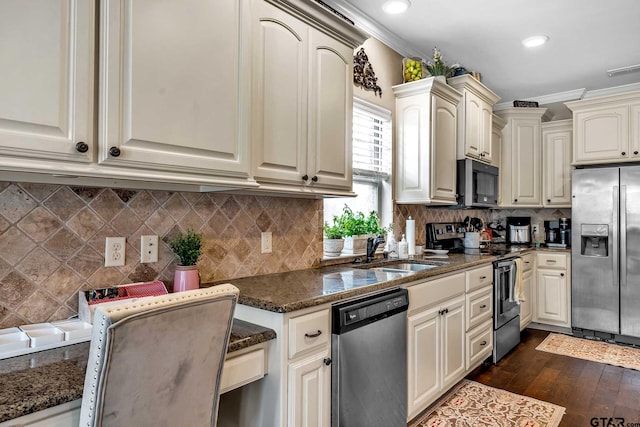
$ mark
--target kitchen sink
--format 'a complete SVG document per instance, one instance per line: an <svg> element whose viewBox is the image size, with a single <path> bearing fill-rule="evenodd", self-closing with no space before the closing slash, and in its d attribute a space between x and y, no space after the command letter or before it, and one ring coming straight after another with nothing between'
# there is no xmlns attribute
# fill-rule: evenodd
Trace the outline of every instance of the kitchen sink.
<svg viewBox="0 0 640 427"><path fill-rule="evenodd" d="M416 272L429 269L435 268L440 266L440 264L422 264L406 262L399 262L395 263L385 264L384 266L376 267L372 267L369 269L373 270L390 273L407 272Z"/></svg>

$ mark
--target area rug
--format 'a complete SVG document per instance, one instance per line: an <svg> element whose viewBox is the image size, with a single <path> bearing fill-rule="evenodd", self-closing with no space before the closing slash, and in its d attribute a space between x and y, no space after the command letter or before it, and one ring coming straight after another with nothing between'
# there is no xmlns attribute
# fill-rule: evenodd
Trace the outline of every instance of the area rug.
<svg viewBox="0 0 640 427"><path fill-rule="evenodd" d="M588 340L583 338L578 338L562 334L552 333L535 348L538 350L582 359L631 369L640 370L640 349L605 342Z"/></svg>
<svg viewBox="0 0 640 427"><path fill-rule="evenodd" d="M520 427L557 427L566 411L563 407L528 397L487 386L473 381L464 380L436 403L436 404L429 412L410 424L409 427L461 427L465 426Z"/></svg>

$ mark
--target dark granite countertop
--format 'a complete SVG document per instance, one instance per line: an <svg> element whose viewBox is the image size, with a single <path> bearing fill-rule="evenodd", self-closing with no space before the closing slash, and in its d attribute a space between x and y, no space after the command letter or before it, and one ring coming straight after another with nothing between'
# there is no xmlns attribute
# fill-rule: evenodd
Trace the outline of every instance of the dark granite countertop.
<svg viewBox="0 0 640 427"><path fill-rule="evenodd" d="M0 360L0 422L2 422L68 402L82 398L83 388L90 343L86 342ZM229 353L273 339L277 336L273 330L234 318L228 351Z"/></svg>

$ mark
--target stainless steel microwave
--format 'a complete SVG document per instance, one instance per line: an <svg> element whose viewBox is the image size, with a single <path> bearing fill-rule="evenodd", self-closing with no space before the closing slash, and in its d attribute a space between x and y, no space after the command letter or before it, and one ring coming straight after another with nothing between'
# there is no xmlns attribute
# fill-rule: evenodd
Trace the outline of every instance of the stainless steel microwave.
<svg viewBox="0 0 640 427"><path fill-rule="evenodd" d="M475 160L466 158L457 161L457 195L458 207L471 207L488 208L497 207L498 203L498 184L499 170L497 167L482 163Z"/></svg>

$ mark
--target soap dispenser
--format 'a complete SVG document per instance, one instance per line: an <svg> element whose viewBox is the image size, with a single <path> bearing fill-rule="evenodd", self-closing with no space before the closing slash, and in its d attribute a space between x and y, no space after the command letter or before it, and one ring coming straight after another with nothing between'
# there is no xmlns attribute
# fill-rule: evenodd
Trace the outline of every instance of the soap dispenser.
<svg viewBox="0 0 640 427"><path fill-rule="evenodd" d="M395 238L392 232L389 232L388 235L387 239L388 255L390 259L397 259L398 257L398 243Z"/></svg>
<svg viewBox="0 0 640 427"><path fill-rule="evenodd" d="M400 242L398 244L398 255L399 259L408 259L408 243L406 239L404 234L402 234L402 238Z"/></svg>

